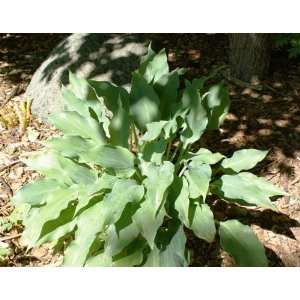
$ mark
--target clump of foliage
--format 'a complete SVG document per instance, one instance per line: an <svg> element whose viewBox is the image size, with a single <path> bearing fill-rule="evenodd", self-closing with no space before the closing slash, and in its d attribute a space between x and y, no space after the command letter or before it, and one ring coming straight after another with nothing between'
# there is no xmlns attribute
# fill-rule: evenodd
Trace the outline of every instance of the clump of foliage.
<svg viewBox="0 0 300 300"><path fill-rule="evenodd" d="M279 48L288 48L289 58L295 58L299 56L300 56L300 33L292 33L288 34L280 34L276 35L275 41L275 45Z"/></svg>
<svg viewBox="0 0 300 300"><path fill-rule="evenodd" d="M205 130L214 130L218 128L227 114L230 102L228 92L222 83L208 87L206 83L208 77L185 81L185 88L180 88L181 69L170 71L164 49L157 54L149 47L148 54L142 58L139 69L133 73L130 93L124 89L111 83L80 79L70 73L70 87L63 87L62 91L65 102L65 111L51 116L50 120L65 136L48 139L46 151L26 161L27 165L41 173L45 178L25 185L14 198L14 204L26 203L31 207L23 221L25 228L22 239L30 248L48 242L59 244L64 243L64 266L188 266L190 259L186 246L185 228L190 229L199 238L211 243L218 237L223 248L231 254L239 266L267 266L264 249L251 229L237 220L217 221L206 200L213 195L226 201L242 205L260 206L276 210L269 197L284 194L281 190L265 180L247 172L265 157L268 152L250 149L236 151L229 159L220 153L213 153L208 149L201 148L196 152L191 152L191 145L200 139Z"/></svg>

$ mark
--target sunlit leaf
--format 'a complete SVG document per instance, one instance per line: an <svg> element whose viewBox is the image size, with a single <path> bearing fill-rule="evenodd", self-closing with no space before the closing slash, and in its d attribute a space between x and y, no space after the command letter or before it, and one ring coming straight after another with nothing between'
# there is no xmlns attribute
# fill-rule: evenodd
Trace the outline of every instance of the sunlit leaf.
<svg viewBox="0 0 300 300"><path fill-rule="evenodd" d="M239 172L243 170L248 170L253 168L259 162L263 160L266 156L268 152L269 151L264 151L253 149L245 149L241 150L235 151L232 157L224 159L221 164L221 166L225 169L229 169L234 171L235 172Z"/></svg>
<svg viewBox="0 0 300 300"><path fill-rule="evenodd" d="M223 249L233 256L238 266L245 267L263 267L268 266L268 262L265 253L264 248L257 238L253 232L250 227L243 224L236 220L229 220L224 222L220 222L219 234L220 236L220 242Z"/></svg>

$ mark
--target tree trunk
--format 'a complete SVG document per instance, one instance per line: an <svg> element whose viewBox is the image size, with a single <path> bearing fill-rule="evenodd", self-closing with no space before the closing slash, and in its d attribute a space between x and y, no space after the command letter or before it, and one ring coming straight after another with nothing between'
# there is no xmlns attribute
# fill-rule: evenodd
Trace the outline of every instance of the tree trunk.
<svg viewBox="0 0 300 300"><path fill-rule="evenodd" d="M231 69L231 76L246 82L254 83L262 79L267 74L269 66L270 61L271 39L271 35L269 34L248 33L246 34L240 33L242 34L230 34L230 52L229 56Z"/></svg>

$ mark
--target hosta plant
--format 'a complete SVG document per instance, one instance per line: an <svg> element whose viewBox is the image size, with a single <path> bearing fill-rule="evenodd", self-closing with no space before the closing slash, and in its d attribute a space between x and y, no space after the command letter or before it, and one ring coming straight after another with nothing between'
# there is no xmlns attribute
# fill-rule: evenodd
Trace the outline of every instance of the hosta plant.
<svg viewBox="0 0 300 300"><path fill-rule="evenodd" d="M267 266L267 261L263 247L249 227L236 220L216 221L207 200L211 196L240 205L259 206L276 210L269 197L284 194L281 190L265 180L247 172L264 158L268 152L250 149L236 151L229 159L220 153L213 153L208 149L202 148L197 151L191 151L193 143L199 140L205 131L217 129L225 118L230 103L228 93L223 84L207 87L207 77L186 81L181 89L180 77L184 71L180 69L170 71L164 49L157 54L149 47L148 54L142 58L139 69L133 72L130 92L111 83L80 79L70 73L70 86L62 88L65 110L50 117L50 121L65 134L60 137L54 137L48 140L44 151L26 161L27 165L41 174L43 178L24 186L14 197L14 204L27 203L30 208L23 221L25 229L21 240L29 247L38 246L47 242L64 247L64 266L189 266L190 256L186 246L186 230L192 231L195 236L210 243L218 238L223 249L231 254L239 266Z"/></svg>

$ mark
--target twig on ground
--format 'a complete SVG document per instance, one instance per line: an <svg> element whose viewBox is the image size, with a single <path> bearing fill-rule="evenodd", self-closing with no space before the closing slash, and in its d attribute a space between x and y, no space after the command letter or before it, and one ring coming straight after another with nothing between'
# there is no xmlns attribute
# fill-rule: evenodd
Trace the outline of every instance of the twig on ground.
<svg viewBox="0 0 300 300"><path fill-rule="evenodd" d="M1 168L0 169L0 173L9 168L18 163L21 163L21 161L19 160L15 161L14 161L7 165Z"/></svg>
<svg viewBox="0 0 300 300"><path fill-rule="evenodd" d="M10 196L11 198L13 195L13 191L10 186L3 177L0 176L0 182L4 187Z"/></svg>
<svg viewBox="0 0 300 300"><path fill-rule="evenodd" d="M19 86L20 85L16 85L12 90L10 94L6 95L6 98L2 105L3 108L13 97L14 97L18 94L20 89Z"/></svg>
<svg viewBox="0 0 300 300"><path fill-rule="evenodd" d="M0 242L2 242L13 239L14 239L19 237L23 234L20 233L16 234L4 237L0 239Z"/></svg>

